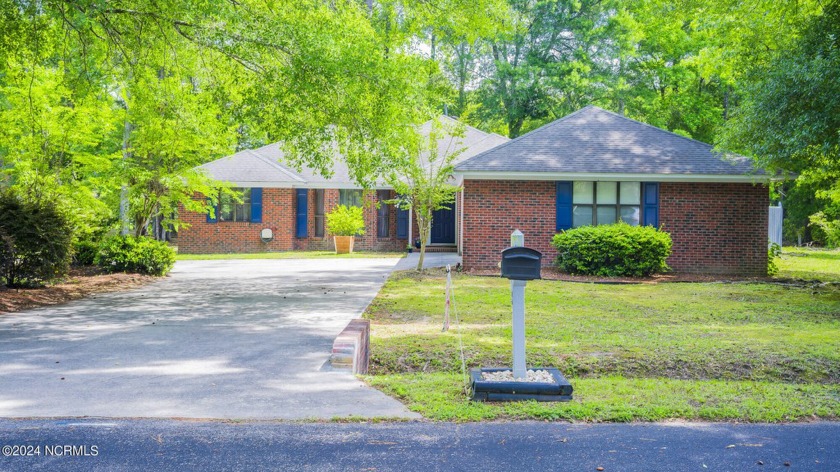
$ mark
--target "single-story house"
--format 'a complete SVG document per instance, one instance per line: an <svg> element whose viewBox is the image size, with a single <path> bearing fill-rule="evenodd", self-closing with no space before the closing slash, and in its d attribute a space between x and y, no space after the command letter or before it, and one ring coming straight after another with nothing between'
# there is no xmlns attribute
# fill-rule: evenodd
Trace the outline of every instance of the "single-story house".
<svg viewBox="0 0 840 472"><path fill-rule="evenodd" d="M667 262L677 272L755 275L766 275L768 239L767 235L769 194L766 174L755 169L749 159L740 156L724 157L713 152L712 146L589 105L563 118L466 160L456 166L455 173L463 182L463 263L466 268L497 266L500 251L509 245L509 235L515 228L525 233L525 244L544 253L544 264L551 264L557 252L550 244L552 236L560 231L584 225L606 224L624 221L632 225L654 225L670 233L673 242L672 255Z"/></svg>
<svg viewBox="0 0 840 472"><path fill-rule="evenodd" d="M550 265L557 253L549 243L556 232L579 226L623 222L661 227L672 235L673 252L667 263L678 272L762 275L767 272L768 176L753 167L749 160L739 156L725 157L713 152L712 146L595 107L589 106L513 140L468 127L458 143L466 149L458 158L453 178L462 189L453 207L435 213L430 243L433 249L456 250L462 254L465 269L495 268L513 230L523 231L526 245L544 253L543 264ZM186 253L243 252L331 249L333 245L324 228L324 214L339 203L364 206L367 234L357 239L356 248L367 250L402 250L418 233L411 214L388 205L364 205L394 198L394 190L383 185L365 193L350 180L346 166L337 159L333 178L327 179L308 168L296 171L284 163L280 145L274 144L254 150L246 150L201 166L213 177L243 189L243 204L222 200L215 217L190 212L182 216L191 226L178 234L179 251ZM274 238L268 242L259 237L262 229L271 228Z"/></svg>
<svg viewBox="0 0 840 472"><path fill-rule="evenodd" d="M326 178L311 168L296 170L286 162L279 142L252 150L246 150L199 166L214 179L227 182L242 193L242 204L223 196L213 216L184 211L180 217L190 226L179 231L177 241L180 253L219 253L333 249L332 237L325 231L325 215L339 204L362 206L366 226L365 235L356 237L354 247L358 250L389 251L404 251L409 242L414 242L419 234L415 220L409 211L397 209L394 204L382 203L396 198L393 189L383 184L364 191L351 178L347 167L340 157L335 160L332 177ZM455 158L455 164L507 141L506 137L464 126L462 135L442 138L438 144L441 153L464 149ZM460 195L450 208L436 211L428 245L432 251L457 251L460 227ZM428 122L419 128L427 137L433 126ZM269 241L261 237L264 229L270 229L273 237ZM440 121L459 124L450 117L441 117Z"/></svg>

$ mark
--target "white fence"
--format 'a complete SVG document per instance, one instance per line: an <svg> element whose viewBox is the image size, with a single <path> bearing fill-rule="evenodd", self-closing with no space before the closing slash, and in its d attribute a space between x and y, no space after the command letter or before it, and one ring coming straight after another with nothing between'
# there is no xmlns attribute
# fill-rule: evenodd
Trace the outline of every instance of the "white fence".
<svg viewBox="0 0 840 472"><path fill-rule="evenodd" d="M781 203L777 206L769 206L768 231L769 242L778 244L780 247L782 244L783 210Z"/></svg>

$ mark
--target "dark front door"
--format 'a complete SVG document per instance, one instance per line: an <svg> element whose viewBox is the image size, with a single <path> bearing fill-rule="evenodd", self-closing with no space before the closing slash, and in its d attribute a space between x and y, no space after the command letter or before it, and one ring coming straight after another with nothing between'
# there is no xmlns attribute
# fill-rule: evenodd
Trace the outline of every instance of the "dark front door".
<svg viewBox="0 0 840 472"><path fill-rule="evenodd" d="M454 204L451 204L451 209L442 209L434 211L433 215L431 233L431 244L455 244L455 213Z"/></svg>

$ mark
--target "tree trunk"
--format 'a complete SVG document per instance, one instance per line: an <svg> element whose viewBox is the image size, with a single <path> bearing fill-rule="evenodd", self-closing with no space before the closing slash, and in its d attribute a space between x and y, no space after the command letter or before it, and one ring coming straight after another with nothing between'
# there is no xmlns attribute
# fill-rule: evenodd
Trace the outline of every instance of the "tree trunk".
<svg viewBox="0 0 840 472"><path fill-rule="evenodd" d="M420 240L420 255L418 260L418 264L416 268L417 271L422 271L425 257L426 245L430 232L431 222L431 215L421 217L418 212L418 228Z"/></svg>

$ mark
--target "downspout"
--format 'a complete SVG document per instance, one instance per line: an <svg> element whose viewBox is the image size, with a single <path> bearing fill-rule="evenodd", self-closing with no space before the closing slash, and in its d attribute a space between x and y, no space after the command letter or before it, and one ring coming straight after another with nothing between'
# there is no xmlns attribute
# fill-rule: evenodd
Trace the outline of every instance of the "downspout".
<svg viewBox="0 0 840 472"><path fill-rule="evenodd" d="M461 199L461 203L459 206L459 233L458 254L463 257L464 220L464 206L465 196L464 194L465 190L465 186L462 185L462 189L460 193Z"/></svg>

